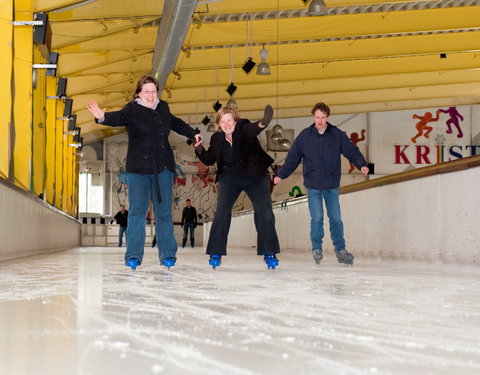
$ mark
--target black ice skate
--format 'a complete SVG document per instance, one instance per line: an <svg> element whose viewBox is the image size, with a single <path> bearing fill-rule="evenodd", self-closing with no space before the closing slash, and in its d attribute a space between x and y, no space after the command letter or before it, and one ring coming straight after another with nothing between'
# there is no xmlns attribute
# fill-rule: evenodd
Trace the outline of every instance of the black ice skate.
<svg viewBox="0 0 480 375"><path fill-rule="evenodd" d="M354 257L351 253L347 252L345 249L334 253L338 256L337 257L339 263L342 263L348 265L352 265Z"/></svg>
<svg viewBox="0 0 480 375"><path fill-rule="evenodd" d="M323 251L320 249L315 249L317 250L312 250L313 259L317 265L320 264L320 263L323 258Z"/></svg>

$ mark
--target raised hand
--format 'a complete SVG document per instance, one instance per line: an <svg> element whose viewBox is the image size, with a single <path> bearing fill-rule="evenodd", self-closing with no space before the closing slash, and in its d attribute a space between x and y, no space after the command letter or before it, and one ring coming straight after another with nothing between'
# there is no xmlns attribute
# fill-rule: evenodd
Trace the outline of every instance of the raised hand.
<svg viewBox="0 0 480 375"><path fill-rule="evenodd" d="M266 105L264 109L264 113L263 117L260 121L260 125L264 127L268 126L271 121L273 117L273 109L271 105Z"/></svg>
<svg viewBox="0 0 480 375"><path fill-rule="evenodd" d="M96 119L100 120L104 119L104 116L106 111L101 109L100 108L97 103L97 102L93 100L88 102L87 108L90 112Z"/></svg>

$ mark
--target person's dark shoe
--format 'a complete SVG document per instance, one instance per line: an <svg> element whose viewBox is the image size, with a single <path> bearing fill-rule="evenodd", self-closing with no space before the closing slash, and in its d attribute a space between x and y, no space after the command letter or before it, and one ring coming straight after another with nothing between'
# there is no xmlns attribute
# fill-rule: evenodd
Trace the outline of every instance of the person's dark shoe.
<svg viewBox="0 0 480 375"><path fill-rule="evenodd" d="M278 266L279 262L274 253L269 253L264 255L264 260L267 265L268 269L274 269Z"/></svg>
<svg viewBox="0 0 480 375"><path fill-rule="evenodd" d="M273 118L273 109L271 105L266 105L264 109L264 112L263 117L260 121L260 122L262 126L268 126L271 121Z"/></svg>
<svg viewBox="0 0 480 375"><path fill-rule="evenodd" d="M348 252L345 249L334 253L338 256L337 257L339 263L340 263L348 265L352 265L353 263L354 256L352 254Z"/></svg>
<svg viewBox="0 0 480 375"><path fill-rule="evenodd" d="M174 266L176 261L175 258L171 257L168 257L163 260L162 265L168 268L169 269L173 266Z"/></svg>
<svg viewBox="0 0 480 375"><path fill-rule="evenodd" d="M216 269L216 267L220 266L221 262L221 255L212 254L211 256L210 254L209 264L214 268L212 269Z"/></svg>
<svg viewBox="0 0 480 375"><path fill-rule="evenodd" d="M127 260L125 264L133 270L137 270L135 269L139 266L139 262L134 258L129 258L131 259Z"/></svg>
<svg viewBox="0 0 480 375"><path fill-rule="evenodd" d="M313 259L318 266L323 258L323 251L320 249L314 249L316 250L312 250Z"/></svg>

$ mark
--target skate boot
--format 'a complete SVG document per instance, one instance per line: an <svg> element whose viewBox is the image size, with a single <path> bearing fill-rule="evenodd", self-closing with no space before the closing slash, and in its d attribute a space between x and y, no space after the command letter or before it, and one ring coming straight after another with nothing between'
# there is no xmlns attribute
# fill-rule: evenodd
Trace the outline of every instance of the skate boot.
<svg viewBox="0 0 480 375"><path fill-rule="evenodd" d="M318 266L323 258L323 251L320 249L315 249L317 250L312 250L313 259Z"/></svg>
<svg viewBox="0 0 480 375"><path fill-rule="evenodd" d="M173 266L174 266L176 261L175 258L171 257L168 257L163 260L162 265L168 268L169 269Z"/></svg>
<svg viewBox="0 0 480 375"><path fill-rule="evenodd" d="M345 249L334 253L338 256L337 257L339 263L342 263L348 265L352 265L354 257L351 253L347 252Z"/></svg>
<svg viewBox="0 0 480 375"><path fill-rule="evenodd" d="M264 260L268 267L268 269L275 269L276 266L278 266L279 262L274 253L269 253L264 255Z"/></svg>
<svg viewBox="0 0 480 375"><path fill-rule="evenodd" d="M137 270L135 269L139 266L139 262L134 258L130 258L130 259L126 261L125 265L131 268L133 270Z"/></svg>
<svg viewBox="0 0 480 375"><path fill-rule="evenodd" d="M220 266L221 262L221 255L211 254L213 255L210 255L209 263L213 268L214 269L219 266Z"/></svg>

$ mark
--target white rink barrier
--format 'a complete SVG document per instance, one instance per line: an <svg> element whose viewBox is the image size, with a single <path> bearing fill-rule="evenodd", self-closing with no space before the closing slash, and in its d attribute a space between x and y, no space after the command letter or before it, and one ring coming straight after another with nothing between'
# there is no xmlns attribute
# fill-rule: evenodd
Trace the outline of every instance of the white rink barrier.
<svg viewBox="0 0 480 375"><path fill-rule="evenodd" d="M1 209L0 230L0 261L10 259L68 249L80 246L80 222L51 206L40 199L2 180L0 184L0 205Z"/></svg>

